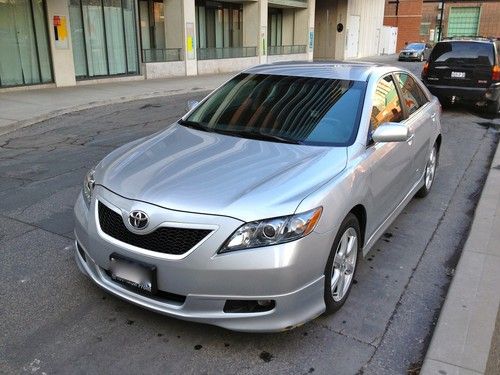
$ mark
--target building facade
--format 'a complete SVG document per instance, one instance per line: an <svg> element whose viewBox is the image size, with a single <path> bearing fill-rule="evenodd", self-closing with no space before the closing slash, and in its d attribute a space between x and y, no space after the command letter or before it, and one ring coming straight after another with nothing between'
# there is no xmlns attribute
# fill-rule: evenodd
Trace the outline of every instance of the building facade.
<svg viewBox="0 0 500 375"><path fill-rule="evenodd" d="M241 70L256 64L286 60L313 60L314 48L321 50L319 57L339 58L360 57L376 53L373 36L376 22L381 28L384 0L233 0L229 1L195 0L0 0L0 88L35 85L70 86L102 80L144 79L228 72ZM324 23L322 9L327 9L331 18ZM328 30L330 26L337 28L338 22L343 25L343 30ZM315 15L320 25L315 27ZM322 7L316 11L316 2Z"/></svg>
<svg viewBox="0 0 500 375"><path fill-rule="evenodd" d="M426 42L435 42L446 37L461 36L473 36L500 37L500 1L462 1L456 0L452 1L426 0L385 0L384 25L398 27L397 50L401 49L408 43L417 41Z"/></svg>

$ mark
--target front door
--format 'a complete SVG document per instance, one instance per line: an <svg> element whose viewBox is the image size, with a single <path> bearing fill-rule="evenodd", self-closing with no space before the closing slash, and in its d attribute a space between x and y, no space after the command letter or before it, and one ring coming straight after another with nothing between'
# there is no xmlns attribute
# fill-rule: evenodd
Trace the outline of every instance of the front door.
<svg viewBox="0 0 500 375"><path fill-rule="evenodd" d="M408 193L408 187L412 178L411 163L411 145L407 142L391 142L375 143L371 140L367 148L369 162L367 166L370 170L370 188L372 199L372 206L375 213L372 230L378 228L398 206ZM404 121L404 113L395 83L390 74L379 80L374 97L370 125L372 133L379 126L387 122L395 122L399 123Z"/></svg>

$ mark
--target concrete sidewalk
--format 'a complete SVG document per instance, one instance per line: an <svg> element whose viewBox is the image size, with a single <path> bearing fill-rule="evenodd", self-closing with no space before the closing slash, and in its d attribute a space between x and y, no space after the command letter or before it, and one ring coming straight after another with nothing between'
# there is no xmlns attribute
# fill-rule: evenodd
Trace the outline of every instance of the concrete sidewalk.
<svg viewBox="0 0 500 375"><path fill-rule="evenodd" d="M500 299L500 149L498 146L477 208L470 233L464 248L432 338L430 346L425 358L421 374L492 374L500 374L500 335L499 328L495 329L495 323L497 321Z"/></svg>
<svg viewBox="0 0 500 375"><path fill-rule="evenodd" d="M151 80L138 80L93 84L89 85L83 84L74 87L62 88L45 88L29 90L23 90L0 92L0 135L8 133L16 129L30 125L56 116L74 111L105 105L134 100L200 91L213 90L234 74L225 74L221 75L212 75Z"/></svg>

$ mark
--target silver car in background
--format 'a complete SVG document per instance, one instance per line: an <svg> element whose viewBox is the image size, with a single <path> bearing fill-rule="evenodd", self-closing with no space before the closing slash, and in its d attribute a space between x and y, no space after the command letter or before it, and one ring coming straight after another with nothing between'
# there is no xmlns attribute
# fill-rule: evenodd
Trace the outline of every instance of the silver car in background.
<svg viewBox="0 0 500 375"><path fill-rule="evenodd" d="M151 310L182 319L202 322L240 331L279 331L293 328L325 312L334 312L342 306L349 294L359 258L365 255L414 195L427 196L433 184L441 142L440 105L415 76L399 68L360 63L283 63L253 67L237 75L194 106L183 118L156 134L129 143L112 152L87 174L75 207L76 260L80 270L105 290L123 299Z"/></svg>

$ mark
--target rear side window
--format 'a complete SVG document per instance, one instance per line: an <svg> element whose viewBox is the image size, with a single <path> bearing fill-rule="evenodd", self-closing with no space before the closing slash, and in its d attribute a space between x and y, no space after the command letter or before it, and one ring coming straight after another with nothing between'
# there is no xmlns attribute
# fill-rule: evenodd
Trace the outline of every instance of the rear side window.
<svg viewBox="0 0 500 375"><path fill-rule="evenodd" d="M401 90L402 98L401 97L403 106L407 109L408 115L412 114L428 102L428 100L423 91L412 77L405 73L396 73L396 80Z"/></svg>
<svg viewBox="0 0 500 375"><path fill-rule="evenodd" d="M401 122L403 119L403 114L398 94L392 77L390 75L383 78L378 82L375 94L373 100L373 104L371 116L371 130L372 132L380 125L385 122Z"/></svg>
<svg viewBox="0 0 500 375"><path fill-rule="evenodd" d="M433 49L429 59L430 62L439 64L440 63L451 65L471 64L478 65L486 65L490 66L494 64L494 51L492 43L474 42L468 42L458 41L456 42L439 42Z"/></svg>

